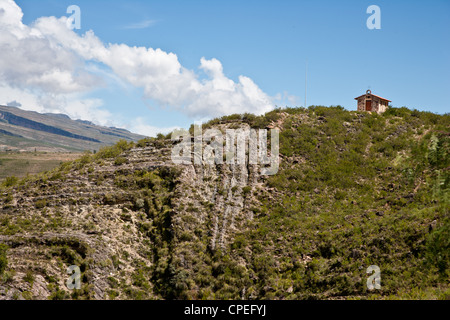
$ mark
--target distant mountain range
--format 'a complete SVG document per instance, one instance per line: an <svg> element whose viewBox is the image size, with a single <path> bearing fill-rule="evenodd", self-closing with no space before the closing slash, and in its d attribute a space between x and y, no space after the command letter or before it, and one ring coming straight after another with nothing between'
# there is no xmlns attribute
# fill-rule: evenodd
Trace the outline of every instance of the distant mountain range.
<svg viewBox="0 0 450 320"><path fill-rule="evenodd" d="M0 151L12 150L35 151L33 150L53 152L62 151L70 151L99 150L101 147L114 144L121 139L132 141L137 141L146 137L144 136L132 133L127 130L118 128L98 126L89 121L81 120L73 120L68 116L64 114L40 113L32 111L26 111L16 107L6 106L0 106Z"/></svg>

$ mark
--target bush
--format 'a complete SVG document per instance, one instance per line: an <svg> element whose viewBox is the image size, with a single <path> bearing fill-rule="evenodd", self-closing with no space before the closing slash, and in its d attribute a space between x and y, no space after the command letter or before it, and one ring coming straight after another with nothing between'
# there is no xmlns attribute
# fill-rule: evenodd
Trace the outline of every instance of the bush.
<svg viewBox="0 0 450 320"><path fill-rule="evenodd" d="M426 252L427 262L435 266L436 266L440 274L444 275L448 272L450 265L450 219L447 219L446 223L440 228L435 231L428 236L427 242L427 254Z"/></svg>
<svg viewBox="0 0 450 320"><path fill-rule="evenodd" d="M27 282L32 285L34 281L34 275L32 271L30 270L28 270L23 278L23 280Z"/></svg>
<svg viewBox="0 0 450 320"><path fill-rule="evenodd" d="M49 297L49 300L66 300L70 298L70 295L66 292L60 289L57 289L56 291L52 293Z"/></svg>
<svg viewBox="0 0 450 320"><path fill-rule="evenodd" d="M2 244L0 244L0 275L4 275L3 274L7 267L8 262L7 259L7 251L8 247L6 245Z"/></svg>
<svg viewBox="0 0 450 320"><path fill-rule="evenodd" d="M136 143L136 146L142 148L146 147L152 142L156 139L155 138L147 137L149 138L145 138L140 140Z"/></svg>
<svg viewBox="0 0 450 320"><path fill-rule="evenodd" d="M242 190L244 195L246 195L250 193L251 189L251 187L249 186L244 186Z"/></svg>
<svg viewBox="0 0 450 320"><path fill-rule="evenodd" d="M99 159L114 158L118 156L125 151L126 151L134 147L134 143L130 141L131 142L127 142L126 140L121 140L118 142L113 146L109 147L105 147L99 150L95 155L95 159Z"/></svg>
<svg viewBox="0 0 450 320"><path fill-rule="evenodd" d="M82 165L84 165L90 162L91 160L91 154L89 152L85 152L82 157L78 160Z"/></svg>
<svg viewBox="0 0 450 320"><path fill-rule="evenodd" d="M18 178L14 176L9 176L11 177L7 177L4 181L3 184L5 187L9 187L14 185L17 184L18 180L19 180Z"/></svg>
<svg viewBox="0 0 450 320"><path fill-rule="evenodd" d="M403 118L410 116L412 111L409 109L405 107L398 108L390 107L383 113L383 116L387 117L390 116L405 117Z"/></svg>
<svg viewBox="0 0 450 320"><path fill-rule="evenodd" d="M44 199L39 199L41 200L37 200L35 203L35 208L37 209L41 209L47 206L47 201Z"/></svg>
<svg viewBox="0 0 450 320"><path fill-rule="evenodd" d="M114 165L119 166L117 165L121 165L125 163L128 163L128 159L124 157L119 157L115 159L114 164Z"/></svg>
<svg viewBox="0 0 450 320"><path fill-rule="evenodd" d="M152 189L156 186L160 186L162 180L158 175L153 172L139 172L137 177L135 179L136 183L139 188L143 188Z"/></svg>

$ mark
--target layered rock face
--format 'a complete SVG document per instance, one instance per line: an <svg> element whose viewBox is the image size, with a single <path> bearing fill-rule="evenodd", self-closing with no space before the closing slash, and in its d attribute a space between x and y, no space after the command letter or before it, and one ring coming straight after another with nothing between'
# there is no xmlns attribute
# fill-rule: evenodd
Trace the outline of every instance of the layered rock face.
<svg viewBox="0 0 450 320"><path fill-rule="evenodd" d="M193 273L196 264L209 263L197 254L211 255L218 250L226 250L236 231L242 230L252 218L251 206L257 201L254 195L258 189L260 178L258 165L243 164L174 164L170 157L174 142L167 140L153 142L126 150L113 158L88 156L44 175L28 179L4 194L3 209L0 216L2 228L0 241L8 246L8 264L15 268L6 273L7 280L0 284L0 296L5 299L29 297L38 299L57 298L68 298L69 294L96 299L121 298L164 298L173 295L168 288L176 275ZM73 292L67 289L67 280L70 276L66 270L69 265L78 265L82 273L82 289Z"/></svg>

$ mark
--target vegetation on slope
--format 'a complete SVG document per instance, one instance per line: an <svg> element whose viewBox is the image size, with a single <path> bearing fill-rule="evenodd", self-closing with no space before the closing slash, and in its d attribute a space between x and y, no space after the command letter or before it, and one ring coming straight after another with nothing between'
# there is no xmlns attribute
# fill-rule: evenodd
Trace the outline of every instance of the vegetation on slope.
<svg viewBox="0 0 450 320"><path fill-rule="evenodd" d="M62 204L53 198L42 196L34 200L34 217L24 217L13 203L17 201L15 192L31 192L32 188L51 189L54 194L76 176L85 177L91 188L88 196L70 199L70 215L85 204L95 205L97 213L109 218L109 212L119 210L119 220L127 235L139 240L137 258L130 258L121 247L118 254L108 258L114 268L123 264L130 272L122 270L116 278L109 279L109 298L266 299L413 298L448 298L450 273L449 152L449 115L440 115L403 108L391 108L382 115L347 111L340 107L313 106L307 109L297 108L277 109L263 116L233 115L209 121L203 129L225 123L247 123L254 128L279 127L281 163L279 173L267 178L261 188L242 190L246 197L255 196L261 204L251 207L255 217L235 234L230 244L224 249L206 250L211 232L209 223L192 228L195 214L200 211L210 212L211 203L185 209L188 215L182 217L185 229L175 230L173 222L181 207L176 188L180 181L180 171L174 167L134 168L127 152L133 148L168 148L167 139L170 135L142 140L137 143L122 141L93 155L88 153L76 161L67 163L48 173L19 180L10 177L3 182L3 211L0 215L0 235L19 235L25 233L47 231L91 233L98 229L86 220L83 224L69 223L68 216L52 215ZM381 268L381 290L368 291L366 268L375 264ZM0 250L0 270L15 268L9 262L6 268L7 247ZM178 260L178 247L191 256L191 262ZM87 286L83 294L73 294L72 298L92 297ZM51 297L68 298L56 286ZM118 233L113 230L105 235L111 237ZM89 263L85 262L85 273L89 271ZM100 188L111 191L100 194ZM193 235L186 230L195 230Z"/></svg>
<svg viewBox="0 0 450 320"><path fill-rule="evenodd" d="M187 298L198 297L225 299L253 298L258 299L307 299L363 297L380 298L449 298L450 261L449 212L449 117L403 108L391 108L383 115L345 111L340 107L313 106L307 109L291 109L275 110L264 116L234 115L210 121L206 127L229 121L244 121L257 128L263 128L281 120L280 150L282 161L280 172L267 180L269 191L260 196L262 206L254 208L256 218L247 230L236 236L228 251L215 253L210 259L210 270L199 270L195 281L200 284L200 296L194 296L186 291L180 295ZM366 281L369 276L365 271L372 264L381 268L382 289L371 292L367 290Z"/></svg>
<svg viewBox="0 0 450 320"><path fill-rule="evenodd" d="M236 279L247 279L240 289L252 290L254 298L282 298L293 299L368 296L365 271L369 265L378 265L381 269L382 289L372 294L373 297L430 298L443 298L448 295L450 250L449 221L449 115L441 116L429 113L392 108L382 115L344 111L341 107L311 107L307 110L297 109L284 110L287 115L280 135L280 146L283 159L280 172L268 180L268 186L274 188L279 196L275 199L261 199L264 205L256 210L258 214L254 227L236 238L229 254L228 263L221 274L232 286L218 290L219 297L238 298L240 293L235 286ZM244 258L246 268L241 270L237 262Z"/></svg>

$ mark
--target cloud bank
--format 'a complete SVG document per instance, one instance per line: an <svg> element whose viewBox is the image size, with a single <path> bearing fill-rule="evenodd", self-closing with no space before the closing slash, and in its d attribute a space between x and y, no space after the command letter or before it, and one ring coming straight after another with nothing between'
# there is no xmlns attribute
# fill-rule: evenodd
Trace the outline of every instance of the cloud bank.
<svg viewBox="0 0 450 320"><path fill-rule="evenodd" d="M70 94L81 94L103 85L102 77L89 71L86 63L93 62L105 65L120 79L132 85L143 89L145 98L154 101L159 105L172 107L194 117L209 117L238 112L249 112L260 114L271 110L273 106L272 98L267 95L248 77L240 76L237 83L225 76L222 65L219 60L201 58L198 72L187 69L181 65L176 54L157 49L142 47L131 47L125 44L104 44L91 30L80 36L66 26L67 17L41 17L29 26L22 24L22 9L12 0L0 0L0 82L10 87L36 91L49 97ZM207 76L200 80L199 71L203 71Z"/></svg>

